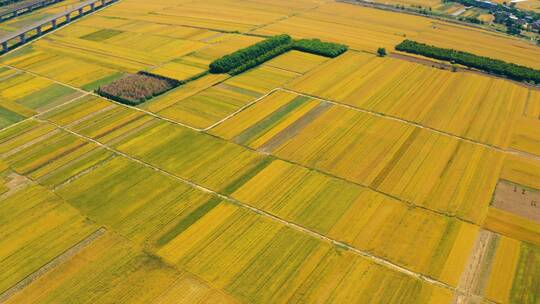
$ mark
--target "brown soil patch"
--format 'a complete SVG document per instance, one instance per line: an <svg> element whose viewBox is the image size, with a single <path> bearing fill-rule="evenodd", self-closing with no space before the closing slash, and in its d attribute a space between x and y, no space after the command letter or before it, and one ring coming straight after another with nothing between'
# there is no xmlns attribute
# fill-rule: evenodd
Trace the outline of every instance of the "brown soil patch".
<svg viewBox="0 0 540 304"><path fill-rule="evenodd" d="M504 180L499 180L496 187L492 203L492 207L503 210L527 219L535 221L540 223L540 191Z"/></svg>

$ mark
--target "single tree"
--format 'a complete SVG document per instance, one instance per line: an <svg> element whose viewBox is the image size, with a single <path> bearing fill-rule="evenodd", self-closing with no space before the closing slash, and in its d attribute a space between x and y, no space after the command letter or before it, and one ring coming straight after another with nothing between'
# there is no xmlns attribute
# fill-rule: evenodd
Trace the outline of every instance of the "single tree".
<svg viewBox="0 0 540 304"><path fill-rule="evenodd" d="M387 55L386 50L387 49L380 47L382 48L378 48L377 52L378 56L383 57Z"/></svg>

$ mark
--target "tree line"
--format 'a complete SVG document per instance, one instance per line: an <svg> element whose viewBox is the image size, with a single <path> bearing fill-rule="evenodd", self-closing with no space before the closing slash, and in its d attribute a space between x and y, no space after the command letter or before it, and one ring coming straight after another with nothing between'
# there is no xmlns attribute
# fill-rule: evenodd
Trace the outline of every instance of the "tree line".
<svg viewBox="0 0 540 304"><path fill-rule="evenodd" d="M396 46L396 50L420 55L436 59L448 61L490 73L506 77L515 80L532 82L536 84L540 84L540 70L535 69L487 57L481 56L466 52L450 49L441 48L409 40L405 40Z"/></svg>
<svg viewBox="0 0 540 304"><path fill-rule="evenodd" d="M212 62L209 67L211 73L228 73L240 67L250 61L256 61L258 57L260 57L266 54L276 52L276 50L292 44L292 38L288 35L284 34L271 37L248 47L236 51L230 54L224 56Z"/></svg>
<svg viewBox="0 0 540 304"><path fill-rule="evenodd" d="M291 50L296 50L333 58L340 55L348 49L346 45L328 42L324 42L318 39L306 39L294 40L288 35L284 34L271 37L248 47L236 51L213 61L210 66L210 73L228 73L231 75L236 75L265 62L279 55Z"/></svg>
<svg viewBox="0 0 540 304"><path fill-rule="evenodd" d="M329 42L324 42L318 39L301 39L294 42L293 49L304 52L312 53L314 54L332 58L336 57L343 53L348 49L347 45Z"/></svg>

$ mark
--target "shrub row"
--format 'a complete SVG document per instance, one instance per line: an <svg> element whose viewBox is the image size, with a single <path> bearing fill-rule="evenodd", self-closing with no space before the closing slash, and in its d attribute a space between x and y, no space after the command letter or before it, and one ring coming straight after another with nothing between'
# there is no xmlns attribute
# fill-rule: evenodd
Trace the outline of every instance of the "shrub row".
<svg viewBox="0 0 540 304"><path fill-rule="evenodd" d="M332 58L336 57L348 50L348 45L328 42L323 42L318 39L301 39L296 41L295 41L293 45L293 49L305 52Z"/></svg>
<svg viewBox="0 0 540 304"><path fill-rule="evenodd" d="M175 87L178 86L184 82L146 72L138 72L138 73L125 76L105 85L99 87L96 91L99 95L128 105L135 106L140 104Z"/></svg>
<svg viewBox="0 0 540 304"><path fill-rule="evenodd" d="M239 68L248 62L253 61L257 61L257 58L262 56L268 53L275 52L275 50L284 46L292 44L292 39L289 35L283 34L285 35L278 35L264 40L248 47L236 51L230 54L224 56L214 61L210 65L210 73L227 73Z"/></svg>
<svg viewBox="0 0 540 304"><path fill-rule="evenodd" d="M529 81L540 85L540 70L533 69L531 68L510 63L504 61L476 55L471 53L464 52L451 49L445 49L409 40L406 40L396 46L396 50L421 55L432 58L449 61L497 75L506 76L507 78L519 81Z"/></svg>
<svg viewBox="0 0 540 304"><path fill-rule="evenodd" d="M292 43L290 44L282 45L260 56L245 62L240 66L234 69L229 72L230 75L236 75L241 73L256 66L265 62L271 59L288 51L292 49Z"/></svg>

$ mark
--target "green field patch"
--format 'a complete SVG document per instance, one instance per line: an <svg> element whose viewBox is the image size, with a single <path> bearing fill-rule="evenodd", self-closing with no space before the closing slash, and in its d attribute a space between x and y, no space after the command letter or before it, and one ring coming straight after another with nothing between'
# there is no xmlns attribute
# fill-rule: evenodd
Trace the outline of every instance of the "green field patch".
<svg viewBox="0 0 540 304"><path fill-rule="evenodd" d="M125 33L122 31L111 29L102 29L97 31L80 37L82 39L93 41L100 42L113 37L120 34Z"/></svg>
<svg viewBox="0 0 540 304"><path fill-rule="evenodd" d="M25 117L17 113L11 111L1 106L0 107L0 128L3 128L25 119Z"/></svg>
<svg viewBox="0 0 540 304"><path fill-rule="evenodd" d="M266 157L255 166L234 180L221 191L224 195L229 195L233 193L241 187L248 181L257 175L269 165L274 159L274 157Z"/></svg>
<svg viewBox="0 0 540 304"><path fill-rule="evenodd" d="M59 84L54 83L49 86L28 95L15 101L16 102L29 108L35 110L44 110L52 107L68 100L72 98L76 97L81 94L73 89Z"/></svg>
<svg viewBox="0 0 540 304"><path fill-rule="evenodd" d="M540 246L524 242L523 242L521 246L519 259L510 295L510 303L534 304L540 302Z"/></svg>
<svg viewBox="0 0 540 304"><path fill-rule="evenodd" d="M181 220L173 227L169 230L156 241L156 246L161 247L166 244L184 231L213 209L215 207L223 200L218 197L213 197L207 201L207 202L200 206Z"/></svg>

